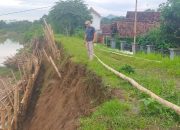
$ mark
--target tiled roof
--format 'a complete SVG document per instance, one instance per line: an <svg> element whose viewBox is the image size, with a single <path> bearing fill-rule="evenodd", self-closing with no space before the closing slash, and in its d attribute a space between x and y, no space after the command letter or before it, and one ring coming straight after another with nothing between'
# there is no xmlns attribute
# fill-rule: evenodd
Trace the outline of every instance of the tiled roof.
<svg viewBox="0 0 180 130"><path fill-rule="evenodd" d="M160 25L160 13L158 12L138 12L137 15L137 35L141 35L147 33L150 29L161 26ZM117 26L117 28L118 32L121 37L133 37L134 35L134 17L135 13L131 11L128 11L126 16L127 17L116 22ZM104 24L106 25L101 25L102 33L105 35L110 35L111 33L111 24Z"/></svg>
<svg viewBox="0 0 180 130"><path fill-rule="evenodd" d="M137 21L146 22L144 21L149 22L159 22L160 20L160 12L137 12ZM130 20L134 21L135 13L134 11L128 11L126 17L128 19L132 19Z"/></svg>

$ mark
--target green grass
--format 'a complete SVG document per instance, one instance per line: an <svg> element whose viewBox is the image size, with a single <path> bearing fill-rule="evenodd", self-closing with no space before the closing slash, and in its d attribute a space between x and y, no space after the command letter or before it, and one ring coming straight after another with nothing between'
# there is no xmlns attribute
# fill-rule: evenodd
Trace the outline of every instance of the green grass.
<svg viewBox="0 0 180 130"><path fill-rule="evenodd" d="M0 67L0 76L4 76L2 77L10 75L11 73L10 69L9 69L5 67Z"/></svg>
<svg viewBox="0 0 180 130"><path fill-rule="evenodd" d="M57 42L61 42L63 46L67 53L73 56L72 60L78 63L86 65L88 69L95 72L97 75L101 76L106 86L109 86L109 88L118 88L122 90L123 96L123 101L119 102L120 101L114 100L108 101L98 107L96 111L89 117L83 117L81 120L81 130L108 130L110 129L115 130L126 130L143 129L147 128L152 129L166 129L177 128L178 122L180 121L178 116L172 111L162 106L155 101L151 101L147 95L141 93L137 90L133 88L130 84L114 75L114 74L107 70L95 59L93 61L89 61L87 55L86 49L84 45L82 40L74 37L65 37L57 35L56 38ZM109 50L103 46L95 46L95 51L96 55L102 59L105 63L119 71L125 64L132 66L136 72L134 74L130 74L123 72L130 77L134 78L136 80L141 84L151 90L155 93L168 100L179 105L180 97L179 91L176 86L179 81L179 75L173 73L174 66L178 65L176 62L172 63L169 61L165 64L155 62L151 62L144 60L131 57L122 56L113 54L108 52L100 51L101 48ZM168 70L164 67L168 65L171 66ZM120 109L122 108L128 108L126 109Z"/></svg>
<svg viewBox="0 0 180 130"><path fill-rule="evenodd" d="M10 78L14 79L14 78L11 71L13 69L6 67L0 67L0 77L4 78L8 78L6 77ZM17 80L20 80L21 76L20 78L20 72L17 70L13 70L15 76Z"/></svg>
<svg viewBox="0 0 180 130"><path fill-rule="evenodd" d="M132 106L129 104L124 103L117 100L113 100L106 102L99 107L89 118L82 118L81 120L81 124L83 124L80 129L83 130L105 130L109 129L118 130L125 130L136 128L141 129L145 128L145 124L148 123L146 119L142 117L140 117L135 114L131 113ZM128 115L131 114L131 116Z"/></svg>

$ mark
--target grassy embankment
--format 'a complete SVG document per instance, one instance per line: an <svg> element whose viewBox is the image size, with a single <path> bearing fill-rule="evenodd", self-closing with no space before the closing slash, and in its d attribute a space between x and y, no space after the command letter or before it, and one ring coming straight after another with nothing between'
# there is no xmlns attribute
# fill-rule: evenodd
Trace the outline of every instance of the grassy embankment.
<svg viewBox="0 0 180 130"><path fill-rule="evenodd" d="M91 62L89 62L87 56L86 49L83 44L83 41L77 38L69 37L64 37L57 35L56 38L57 41L62 43L65 49L69 54L73 56L72 60L79 63L87 65L88 68L93 71L98 75L101 76L106 86L110 89L116 88L121 90L121 95L120 102L116 99L109 100L97 108L97 110L89 117L82 117L81 122L81 130L99 130L114 129L112 130L144 129L148 128L152 130L161 129L171 129L175 128L178 129L180 120L178 116L172 111L160 105L146 95L141 93L137 90L132 87L129 83L120 79L112 73L107 70L95 59ZM136 73L131 74L121 71L125 74L133 78L141 84L152 91L165 99L174 103L180 106L180 92L178 87L179 85L180 73L179 57L175 61L171 61L167 59L161 59L162 63L152 62L136 58L117 55L107 52L100 50L103 49L107 49L106 47L97 45L95 48L95 52L97 56L101 58L104 62L112 67L117 70L121 70L122 67L127 64L133 67ZM149 58L142 55L136 55L145 58ZM152 56L149 57L152 58Z"/></svg>

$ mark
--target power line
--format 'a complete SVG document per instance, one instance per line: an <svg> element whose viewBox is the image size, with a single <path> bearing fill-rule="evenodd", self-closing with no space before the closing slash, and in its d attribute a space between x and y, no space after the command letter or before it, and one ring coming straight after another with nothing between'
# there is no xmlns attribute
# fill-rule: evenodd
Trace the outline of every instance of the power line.
<svg viewBox="0 0 180 130"><path fill-rule="evenodd" d="M7 13L1 14L0 15L1 16L9 15L14 14L21 13L28 12L36 10L44 9L45 8L49 8L53 6L47 6L45 7L37 8L26 10L14 12Z"/></svg>

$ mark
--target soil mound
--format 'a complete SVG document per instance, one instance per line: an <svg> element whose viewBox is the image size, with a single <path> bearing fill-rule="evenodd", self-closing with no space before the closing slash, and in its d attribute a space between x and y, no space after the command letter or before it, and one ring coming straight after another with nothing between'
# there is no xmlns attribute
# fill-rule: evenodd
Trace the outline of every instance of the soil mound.
<svg viewBox="0 0 180 130"><path fill-rule="evenodd" d="M79 126L79 117L89 115L98 104L102 102L105 98L106 92L103 84L100 78L93 73L86 70L85 66L76 64L71 62L70 60L67 60L61 63L64 63L59 66L62 76L61 80L56 74L51 66L47 64L41 66L40 72L34 87L33 93L28 111L24 121L23 130L76 130Z"/></svg>

